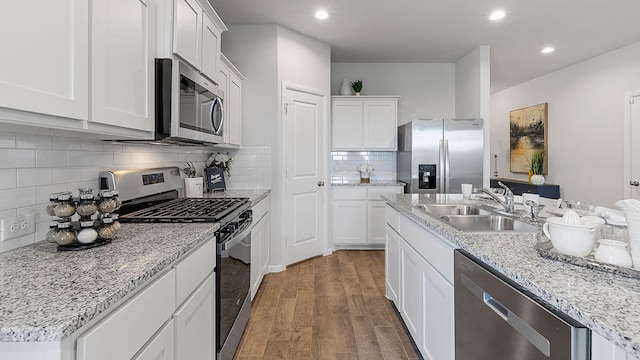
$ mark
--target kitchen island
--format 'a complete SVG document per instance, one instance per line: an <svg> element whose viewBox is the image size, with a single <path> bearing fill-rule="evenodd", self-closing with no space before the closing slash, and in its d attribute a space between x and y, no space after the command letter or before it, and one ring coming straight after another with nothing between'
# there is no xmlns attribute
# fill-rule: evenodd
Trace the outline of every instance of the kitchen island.
<svg viewBox="0 0 640 360"><path fill-rule="evenodd" d="M541 233L475 233L459 231L413 205L419 203L451 203L488 204L489 201L465 200L459 195L431 195L402 194L385 196L390 206L402 215L423 228L436 233L454 246L464 250L507 277L546 303L582 323L594 332L622 349L632 356L640 357L640 281L616 275L591 270L561 262L546 259L539 256L534 247Z"/></svg>

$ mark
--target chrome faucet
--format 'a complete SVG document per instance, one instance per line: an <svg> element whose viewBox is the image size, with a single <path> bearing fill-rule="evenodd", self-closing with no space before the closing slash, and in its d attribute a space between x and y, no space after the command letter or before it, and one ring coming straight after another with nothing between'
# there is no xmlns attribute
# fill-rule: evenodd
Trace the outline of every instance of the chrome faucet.
<svg viewBox="0 0 640 360"><path fill-rule="evenodd" d="M477 193L478 191L486 194L490 196L500 204L504 207L505 211L509 213L513 213L514 209L514 195L510 188L502 183L501 181L498 181L498 185L505 189L505 201L501 200L498 195L494 193L488 189L474 189Z"/></svg>

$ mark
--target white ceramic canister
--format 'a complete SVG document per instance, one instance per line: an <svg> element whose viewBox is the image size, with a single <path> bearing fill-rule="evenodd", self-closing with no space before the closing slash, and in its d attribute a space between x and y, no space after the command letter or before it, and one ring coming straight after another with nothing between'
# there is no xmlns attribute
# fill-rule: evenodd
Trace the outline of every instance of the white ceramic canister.
<svg viewBox="0 0 640 360"><path fill-rule="evenodd" d="M184 178L185 197L190 198L203 198L203 177L198 177L194 178Z"/></svg>
<svg viewBox="0 0 640 360"><path fill-rule="evenodd" d="M594 254L595 259L598 261L603 262L622 267L632 267L632 259L627 250L626 243L622 241L609 239L602 239L598 241L600 245L599 245Z"/></svg>
<svg viewBox="0 0 640 360"><path fill-rule="evenodd" d="M340 89L340 95L354 95L353 89L352 89L350 80L347 78L345 78L342 83Z"/></svg>

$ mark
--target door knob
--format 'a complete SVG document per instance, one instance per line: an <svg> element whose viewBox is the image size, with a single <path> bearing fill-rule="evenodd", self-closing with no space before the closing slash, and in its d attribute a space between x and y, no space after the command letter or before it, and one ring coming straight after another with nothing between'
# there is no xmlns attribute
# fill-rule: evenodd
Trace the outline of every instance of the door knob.
<svg viewBox="0 0 640 360"><path fill-rule="evenodd" d="M631 181L628 183L632 186L636 186L636 187L640 186L640 182L638 181Z"/></svg>
<svg viewBox="0 0 640 360"><path fill-rule="evenodd" d="M325 185L324 181L319 181L318 184L318 186L324 186Z"/></svg>

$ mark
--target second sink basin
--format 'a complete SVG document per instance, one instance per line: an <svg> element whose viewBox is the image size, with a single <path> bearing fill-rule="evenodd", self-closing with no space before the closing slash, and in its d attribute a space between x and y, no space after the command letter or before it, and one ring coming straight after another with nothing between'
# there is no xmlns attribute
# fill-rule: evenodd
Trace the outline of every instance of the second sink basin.
<svg viewBox="0 0 640 360"><path fill-rule="evenodd" d="M506 231L529 232L537 232L539 229L535 226L509 217L498 215L445 215L440 217L443 220L447 222L452 226L463 231L475 231L479 232L484 231Z"/></svg>
<svg viewBox="0 0 640 360"><path fill-rule="evenodd" d="M417 204L413 206L415 206L434 216L439 217L447 215L473 215L490 214L487 211L471 205L457 204Z"/></svg>

